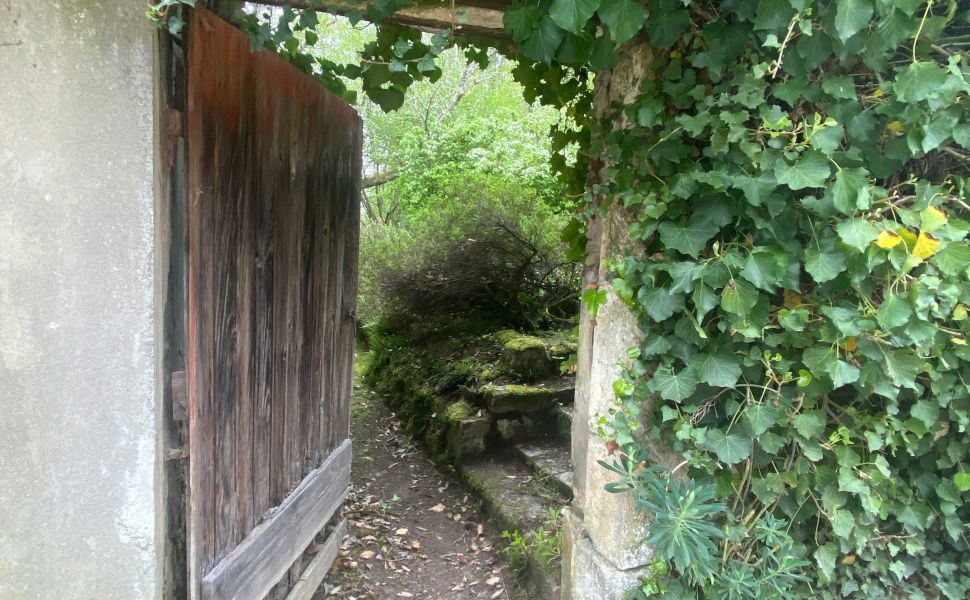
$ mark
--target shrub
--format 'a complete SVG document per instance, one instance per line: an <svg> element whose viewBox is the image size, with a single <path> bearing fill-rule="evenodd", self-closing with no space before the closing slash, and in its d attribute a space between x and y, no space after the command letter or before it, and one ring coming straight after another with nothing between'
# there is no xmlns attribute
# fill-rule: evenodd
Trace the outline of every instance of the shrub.
<svg viewBox="0 0 970 600"><path fill-rule="evenodd" d="M438 187L434 200L399 225L368 224L363 235L361 262L361 314L364 321L411 319L443 314L479 315L495 322L534 328L546 322L569 319L578 309L575 299L579 288L579 266L565 259L565 248L558 235L566 219L536 199L535 194L519 183L483 174L466 172Z"/></svg>

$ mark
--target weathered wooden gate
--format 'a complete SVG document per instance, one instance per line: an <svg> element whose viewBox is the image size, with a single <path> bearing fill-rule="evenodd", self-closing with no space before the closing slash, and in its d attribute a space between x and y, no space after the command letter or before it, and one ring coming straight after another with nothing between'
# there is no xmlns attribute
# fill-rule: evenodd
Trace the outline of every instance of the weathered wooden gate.
<svg viewBox="0 0 970 600"><path fill-rule="evenodd" d="M355 320L361 156L361 122L354 110L311 79L270 52L252 53L246 36L211 13L196 8L188 25L185 137L187 148L186 360L189 424L187 534L188 589L190 598L253 600L265 597L290 570L332 518L347 492L351 450L348 432ZM317 572L330 566L340 532L331 535L318 554ZM297 596L309 598L306 588Z"/></svg>

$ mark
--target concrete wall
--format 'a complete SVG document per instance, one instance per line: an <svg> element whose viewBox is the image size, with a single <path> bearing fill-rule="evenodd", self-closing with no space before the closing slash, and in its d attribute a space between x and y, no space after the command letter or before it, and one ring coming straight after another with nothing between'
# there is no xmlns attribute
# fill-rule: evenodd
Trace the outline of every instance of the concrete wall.
<svg viewBox="0 0 970 600"><path fill-rule="evenodd" d="M159 564L156 528L156 439L155 316L153 258L154 245L152 31L144 16L144 0L0 0L0 599L138 599L158 597Z"/></svg>

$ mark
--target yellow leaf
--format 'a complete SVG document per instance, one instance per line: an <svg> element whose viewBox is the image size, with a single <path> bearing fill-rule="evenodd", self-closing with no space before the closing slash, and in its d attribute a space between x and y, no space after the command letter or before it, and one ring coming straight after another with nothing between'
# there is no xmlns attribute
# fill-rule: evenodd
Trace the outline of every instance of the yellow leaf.
<svg viewBox="0 0 970 600"><path fill-rule="evenodd" d="M930 234L924 231L920 231L911 253L921 259L926 259L933 255L938 249L940 245L940 242Z"/></svg>
<svg viewBox="0 0 970 600"><path fill-rule="evenodd" d="M848 352L854 352L857 348L857 340L856 336L847 336L846 340L842 346L844 350Z"/></svg>
<svg viewBox="0 0 970 600"><path fill-rule="evenodd" d="M899 120L895 120L887 123L886 128L891 134L898 136L903 134L904 130L902 123Z"/></svg>
<svg viewBox="0 0 970 600"><path fill-rule="evenodd" d="M680 58L681 54L678 50L672 50L669 55L671 59L675 59Z"/></svg>
<svg viewBox="0 0 970 600"><path fill-rule="evenodd" d="M920 212L921 218L921 228L923 231L932 232L947 224L948 218L944 212L937 208L930 206Z"/></svg>
<svg viewBox="0 0 970 600"><path fill-rule="evenodd" d="M963 346L967 344L966 340L962 338L952 338L952 340L953 344Z"/></svg>
<svg viewBox="0 0 970 600"><path fill-rule="evenodd" d="M968 314L967 307L962 304L958 304L954 310L952 314L952 319L955 321L962 321L967 319Z"/></svg>
<svg viewBox="0 0 970 600"><path fill-rule="evenodd" d="M903 239L897 234L890 231L884 231L879 233L875 241L876 245L881 248L888 249L894 247L900 243Z"/></svg>
<svg viewBox="0 0 970 600"><path fill-rule="evenodd" d="M852 554L849 554L844 557L841 561L843 565L853 565L856 561L856 556Z"/></svg>
<svg viewBox="0 0 970 600"><path fill-rule="evenodd" d="M793 309L803 305L803 298L796 292L786 289L783 292L783 307L787 309Z"/></svg>
<svg viewBox="0 0 970 600"><path fill-rule="evenodd" d="M898 234L905 244L907 251L911 252L917 240L917 235L905 228L899 228L895 231Z"/></svg>

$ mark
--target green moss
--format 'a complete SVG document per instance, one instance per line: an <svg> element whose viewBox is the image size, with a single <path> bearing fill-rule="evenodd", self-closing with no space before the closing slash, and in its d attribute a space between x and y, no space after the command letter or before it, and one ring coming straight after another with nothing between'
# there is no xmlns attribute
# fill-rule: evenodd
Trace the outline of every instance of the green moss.
<svg viewBox="0 0 970 600"><path fill-rule="evenodd" d="M448 421L459 421L467 419L473 416L474 410L468 403L463 400L459 400L459 401L449 404L444 413L445 419Z"/></svg>

